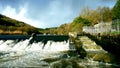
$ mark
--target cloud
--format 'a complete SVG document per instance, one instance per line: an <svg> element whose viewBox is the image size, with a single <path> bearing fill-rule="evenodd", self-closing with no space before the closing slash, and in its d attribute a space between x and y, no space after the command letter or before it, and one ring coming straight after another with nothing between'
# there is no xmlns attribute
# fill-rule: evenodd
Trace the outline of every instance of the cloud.
<svg viewBox="0 0 120 68"><path fill-rule="evenodd" d="M33 26L38 27L44 27L44 24L42 23L40 23L40 21L32 19L26 17L26 15L28 11L27 10L27 6L25 4L24 6L20 6L19 8L20 10L21 11L17 12L17 9L10 6L6 6L5 9L2 10L1 14L5 15L9 17L17 20L22 21Z"/></svg>
<svg viewBox="0 0 120 68"><path fill-rule="evenodd" d="M66 4L59 0L55 0L55 1L50 2L49 6L46 10L42 15L40 15L41 20L44 21L45 23L48 27L51 27L51 26L59 26L60 24L67 23L69 22L72 16L71 15L74 13L72 12L73 11L71 7L71 4L70 3L67 3ZM70 16L71 16L71 17ZM70 18L70 19L69 19Z"/></svg>
<svg viewBox="0 0 120 68"><path fill-rule="evenodd" d="M72 20L74 17L70 15L74 15L73 14L72 10L73 11L71 7L71 3L67 3L67 1L65 5L64 1L56 0L54 0L50 2L49 3L47 7L48 8L42 8L42 12L40 9L38 9L39 6L35 6L38 8L35 9L30 7L31 4L28 3L23 5L22 4L17 8L13 7L9 5L5 6L6 7L2 10L1 14L2 14L15 19L18 20L22 21L36 27L45 28L50 27L54 27L59 26L64 23L68 23L68 22L72 21ZM31 13L29 12L34 11ZM64 6L63 4L64 2Z"/></svg>
<svg viewBox="0 0 120 68"><path fill-rule="evenodd" d="M61 24L70 22L74 19L75 15L75 13L73 13L72 4L73 3L69 0L62 1L60 0L51 0L49 3L45 4L45 6L39 8L39 6L32 6L30 2L29 5L28 9L29 7L28 11L29 11L26 16L29 18L33 19L37 21L38 19L39 23L39 24L43 25L42 26L42 28L52 27L56 27L61 25ZM41 27L41 26L38 26L40 27Z"/></svg>
<svg viewBox="0 0 120 68"><path fill-rule="evenodd" d="M4 3L0 3L0 13L10 17L27 23L33 26L41 28L54 27L60 26L62 24L72 22L73 19L79 15L81 10L86 6L89 6L91 8L96 8L97 6L104 5L102 6L106 5L108 6L112 4L113 5L114 5L114 4L113 0L112 1L112 3L110 1L109 4L105 4L108 3L104 0L104 2L100 0L92 0L94 1L88 0L74 0L76 1L72 0L44 0L46 1L40 0L34 0L36 1L30 0L19 0L21 1L12 0L15 2L13 2L9 0L6 1L8 2L6 2L3 0L1 0L5 2ZM17 6L17 7L15 6L16 4ZM5 5L2 5L3 4Z"/></svg>

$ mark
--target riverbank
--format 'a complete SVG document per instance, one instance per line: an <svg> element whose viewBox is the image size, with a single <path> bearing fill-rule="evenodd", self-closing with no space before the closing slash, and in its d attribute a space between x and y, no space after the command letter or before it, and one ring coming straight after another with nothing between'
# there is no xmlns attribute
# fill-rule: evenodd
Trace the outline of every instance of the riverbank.
<svg viewBox="0 0 120 68"><path fill-rule="evenodd" d="M120 59L119 61L120 58L119 53L120 55L119 49L120 51L120 44L119 39L120 41L120 35L98 35L100 36L96 35L85 34L85 36L89 37L91 39L96 42L96 44L100 45L102 48L110 53L114 54L120 64Z"/></svg>
<svg viewBox="0 0 120 68"><path fill-rule="evenodd" d="M88 59L90 62L91 63L90 66L91 68L92 64L91 66L92 63L94 65L92 66L99 67L99 65L102 66L101 64L102 62L103 66L104 67L106 68L113 67L119 67L119 65L115 55L111 53L106 50L104 50L102 46L97 44L97 43L88 37L86 36L78 36L78 37L74 39L74 43L75 45L76 51L78 54L80 59L85 59L83 60Z"/></svg>

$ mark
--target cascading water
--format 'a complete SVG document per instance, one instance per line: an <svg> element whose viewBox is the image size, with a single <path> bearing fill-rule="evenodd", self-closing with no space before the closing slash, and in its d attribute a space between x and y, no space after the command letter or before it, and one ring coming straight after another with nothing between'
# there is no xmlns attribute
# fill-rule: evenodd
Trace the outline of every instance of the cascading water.
<svg viewBox="0 0 120 68"><path fill-rule="evenodd" d="M60 42L55 42L50 40L49 42L48 40L46 45L45 43L45 47L44 44L40 41L38 42L34 42L31 44L29 44L29 43L32 38L28 39L19 41L15 40L0 40L0 67L42 67L42 63L43 64L43 68L44 67L46 67L46 66L44 66L45 65L47 64L47 66L48 67L49 67L48 65L46 62L42 62L41 60L47 58L57 57L60 56L59 52L64 51L70 50L69 49L69 40L68 42L64 41ZM44 49L43 47L44 46Z"/></svg>
<svg viewBox="0 0 120 68"><path fill-rule="evenodd" d="M94 61L93 58L89 57L85 57L84 59L79 58L79 56L74 47L74 44L70 45L69 43L69 39L68 41L58 41L48 40L46 44L43 43L43 41L37 41L39 42L33 41L31 44L30 42L32 38L31 36L31 38L23 40L0 40L0 67L6 67L10 68L15 67L19 68L20 67L30 67L47 68L102 68L107 68L112 66L112 64L106 63L102 63L98 61ZM89 39L83 38L81 40L85 45L82 47L85 48L87 52L92 51L98 51L103 49L99 46L100 47L96 47L95 43L89 43L90 42ZM89 48L89 45L94 45L93 47L91 46ZM72 48L69 47L72 46ZM88 55L90 56L89 53ZM88 43L86 43L87 41Z"/></svg>

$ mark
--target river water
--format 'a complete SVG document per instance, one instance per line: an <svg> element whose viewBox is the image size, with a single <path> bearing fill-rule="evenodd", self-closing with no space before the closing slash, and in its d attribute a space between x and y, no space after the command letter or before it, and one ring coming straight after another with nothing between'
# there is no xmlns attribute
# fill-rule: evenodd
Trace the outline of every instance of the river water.
<svg viewBox="0 0 120 68"><path fill-rule="evenodd" d="M91 57L91 53L95 53L93 54L96 55L96 53L107 53L107 51L105 51L99 46L98 46L88 38L86 37L81 37L80 39L83 43L84 44L83 47L87 52L89 55L83 59L81 58L79 58L79 56L74 47L72 49L68 48L71 46L75 46L69 44L69 40L67 41L54 41L50 40L44 45L41 41L37 42L32 42L34 43L30 44L29 43L32 38L31 36L31 38L23 40L0 40L0 67L5 67L10 68L14 67L17 68L26 67L43 68L109 68L118 67L118 65L109 63L107 62L95 60ZM90 46L88 45L92 45ZM87 41L89 42L86 42ZM93 45L93 48L92 46Z"/></svg>

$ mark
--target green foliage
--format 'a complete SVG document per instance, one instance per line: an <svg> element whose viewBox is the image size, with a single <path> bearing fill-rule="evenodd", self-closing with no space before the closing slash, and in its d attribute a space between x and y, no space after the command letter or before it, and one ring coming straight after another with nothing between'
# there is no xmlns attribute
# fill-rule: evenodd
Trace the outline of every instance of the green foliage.
<svg viewBox="0 0 120 68"><path fill-rule="evenodd" d="M58 29L57 27L57 34L61 35L64 34L66 35L71 31L70 24L65 24L61 25Z"/></svg>
<svg viewBox="0 0 120 68"><path fill-rule="evenodd" d="M85 19L80 16L79 16L75 18L72 23L64 24L63 24L59 27L56 29L48 29L49 33L52 34L56 34L60 35L64 34L65 35L69 34L69 32L77 32L79 35L82 31L82 27L85 25L90 25L91 23L89 20Z"/></svg>
<svg viewBox="0 0 120 68"><path fill-rule="evenodd" d="M82 11L80 16L83 18L84 18L90 21L91 23L91 25L96 25L94 24L98 23L102 21L107 22L112 21L112 12L110 8L108 7L99 7L95 10L91 10L87 7L85 7Z"/></svg>
<svg viewBox="0 0 120 68"><path fill-rule="evenodd" d="M116 4L113 9L113 20L116 19L120 19L120 0L117 0Z"/></svg>
<svg viewBox="0 0 120 68"><path fill-rule="evenodd" d="M109 33L112 35L120 35L120 32L116 31Z"/></svg>
<svg viewBox="0 0 120 68"><path fill-rule="evenodd" d="M88 19L82 18L81 16L77 16L79 17L76 17L70 25L71 31L73 32L77 32L79 35L82 31L82 27L84 26L88 26L92 24L91 23Z"/></svg>
<svg viewBox="0 0 120 68"><path fill-rule="evenodd" d="M101 10L102 14L102 17L103 21L107 22L112 21L112 10L108 7L103 7Z"/></svg>
<svg viewBox="0 0 120 68"><path fill-rule="evenodd" d="M94 25L102 21L107 22L113 21L112 20L112 10L108 7L99 7L95 10L92 10L88 8L90 7L85 7L82 11L80 15L73 20L73 22L67 24L63 24L59 27L56 29L47 29L46 32L52 34L60 34L58 35L64 34L68 34L70 32L77 32L79 34L83 33L82 32L82 27L85 26L89 26Z"/></svg>
<svg viewBox="0 0 120 68"><path fill-rule="evenodd" d="M72 25L74 26L78 24L79 23L81 23L85 25L90 25L90 21L87 19L85 19L80 16L78 17L77 17L73 20Z"/></svg>

